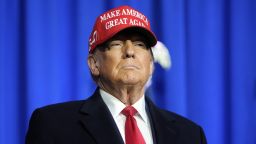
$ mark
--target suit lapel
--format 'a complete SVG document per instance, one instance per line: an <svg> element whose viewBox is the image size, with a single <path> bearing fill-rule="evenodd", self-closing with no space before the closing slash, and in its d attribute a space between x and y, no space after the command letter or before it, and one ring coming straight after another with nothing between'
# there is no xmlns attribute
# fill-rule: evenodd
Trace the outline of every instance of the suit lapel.
<svg viewBox="0 0 256 144"><path fill-rule="evenodd" d="M151 127L154 140L154 144L166 144L168 143L175 144L177 139L177 130L174 125L175 121L175 118L170 118L172 119L165 117L165 116L153 103L150 99L146 97L146 99L148 110L149 115L151 122Z"/></svg>
<svg viewBox="0 0 256 144"><path fill-rule="evenodd" d="M102 99L99 93L99 90L97 89L93 96L88 99L82 107L80 111L82 113L81 116L80 120L84 127L92 136L98 144L120 144L124 143L118 129L110 112L105 104Z"/></svg>
<svg viewBox="0 0 256 144"><path fill-rule="evenodd" d="M86 100L84 104L80 109L81 115L80 120L83 126L88 133L93 137L97 144L124 144L124 143L118 129L110 112L105 104L102 99L99 93L99 90L97 89L93 96ZM175 121L175 118L170 119L169 117L167 118L153 103L150 99L146 97L147 109L151 123L151 127L154 141L154 144L163 144L170 143L175 144L177 137L177 130L174 125Z"/></svg>

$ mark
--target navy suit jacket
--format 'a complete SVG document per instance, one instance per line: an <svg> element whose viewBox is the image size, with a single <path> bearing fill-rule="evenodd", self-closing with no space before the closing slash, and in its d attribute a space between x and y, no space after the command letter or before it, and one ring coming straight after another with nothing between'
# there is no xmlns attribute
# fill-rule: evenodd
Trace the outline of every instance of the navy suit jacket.
<svg viewBox="0 0 256 144"><path fill-rule="evenodd" d="M26 144L124 144L124 143L118 129L110 112L100 96L98 88L88 100L76 101L52 105L37 109L34 111L30 120L28 131L26 137ZM146 97L147 111L150 118L151 125L153 136L154 144L207 144L204 133L201 127L187 119L168 111L161 110L154 105L149 98Z"/></svg>

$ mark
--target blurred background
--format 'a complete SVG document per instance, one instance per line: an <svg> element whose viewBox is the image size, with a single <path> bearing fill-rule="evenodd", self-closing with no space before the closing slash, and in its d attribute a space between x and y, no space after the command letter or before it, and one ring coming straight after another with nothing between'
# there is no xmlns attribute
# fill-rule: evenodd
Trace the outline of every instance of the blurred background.
<svg viewBox="0 0 256 144"><path fill-rule="evenodd" d="M159 40L166 46L164 51L159 56L160 60L155 63L155 72L147 92L154 102L160 107L175 112L188 118L202 126L206 134L209 144L256 144L256 0L250 0L130 0L11 0L0 0L0 144L19 144L23 143L32 111L39 107L55 103L73 100L87 99L95 90L95 85L90 76L86 61L88 53L88 39L96 17L106 10L121 5L129 5L142 12L150 19L152 28ZM167 62L167 66L164 66L163 62Z"/></svg>

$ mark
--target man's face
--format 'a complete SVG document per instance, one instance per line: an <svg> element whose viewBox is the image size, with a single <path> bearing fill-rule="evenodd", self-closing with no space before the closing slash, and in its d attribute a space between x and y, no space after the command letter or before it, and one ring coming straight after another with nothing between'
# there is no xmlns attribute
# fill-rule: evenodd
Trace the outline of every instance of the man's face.
<svg viewBox="0 0 256 144"><path fill-rule="evenodd" d="M92 70L93 75L100 76L100 81L105 84L116 85L137 85L144 86L146 82L152 73L153 71L153 60L150 48L147 47L143 36L137 33L129 33L121 32L108 41L104 47L99 50L96 50L94 56L95 64L94 68L96 68L96 74Z"/></svg>

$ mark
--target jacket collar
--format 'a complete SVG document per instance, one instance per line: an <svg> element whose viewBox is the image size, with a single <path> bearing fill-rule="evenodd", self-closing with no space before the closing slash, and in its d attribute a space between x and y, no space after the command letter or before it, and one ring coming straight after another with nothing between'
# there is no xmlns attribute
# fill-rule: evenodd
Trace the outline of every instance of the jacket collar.
<svg viewBox="0 0 256 144"><path fill-rule="evenodd" d="M124 143L118 129L110 112L105 104L102 99L99 93L99 89L97 89L93 95L87 100L85 102L81 108L80 111L82 114L80 118L80 120L85 129L89 132L98 144L108 144L106 143L113 144L122 144Z"/></svg>
<svg viewBox="0 0 256 144"><path fill-rule="evenodd" d="M148 114L150 118L151 122L151 127L154 140L154 143L157 144L163 144L170 143L175 144L177 139L177 128L175 128L175 126L176 118L169 114L166 113L169 113L162 110L161 110L157 107L154 104L147 96L146 98L147 108Z"/></svg>

